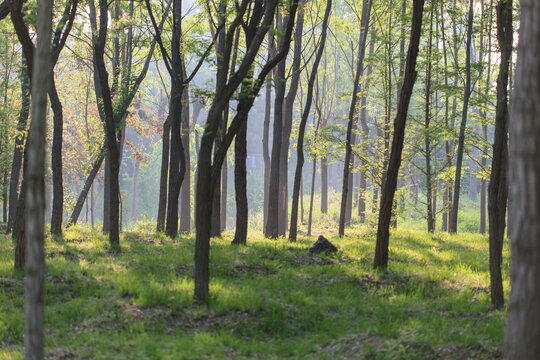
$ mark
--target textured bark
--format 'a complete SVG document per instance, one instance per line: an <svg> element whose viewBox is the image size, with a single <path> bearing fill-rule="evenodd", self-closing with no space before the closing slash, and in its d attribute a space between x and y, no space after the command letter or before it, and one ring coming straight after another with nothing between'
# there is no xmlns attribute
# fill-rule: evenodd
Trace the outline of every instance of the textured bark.
<svg viewBox="0 0 540 360"><path fill-rule="evenodd" d="M540 266L540 243L538 234L540 233L540 161L540 123L537 118L540 113L540 36L540 2L532 0L521 0L520 5L520 23L519 40L514 89L512 95L512 102L510 119L510 146L509 177L511 205L510 213L512 225L510 234L512 255L511 264L511 291L506 326L506 340L505 359L536 360L540 351Z"/></svg>
<svg viewBox="0 0 540 360"><path fill-rule="evenodd" d="M263 228L265 230L268 216L269 188L270 166L269 141L271 109L272 85L270 78L266 82L265 95L265 112L263 126L263 130L262 149L264 165L264 191ZM273 55L273 36L271 31L268 36L269 40L268 59Z"/></svg>
<svg viewBox="0 0 540 360"><path fill-rule="evenodd" d="M21 84L21 109L19 113L17 125L17 135L15 139L15 144L11 169L9 199L9 211L7 232L9 233L13 228L16 216L18 200L19 180L21 172L23 156L23 150L25 139L25 133L29 115L30 101L30 97L29 80L26 68L26 61L23 55L23 63L21 69L21 74L20 78Z"/></svg>
<svg viewBox="0 0 540 360"><path fill-rule="evenodd" d="M363 67L363 63L365 52L369 22L372 4L372 0L363 0L362 11L360 26L360 35L358 48L357 63L356 71L351 102L349 110L347 132L345 146L346 147L343 174L343 180L339 227L339 236L343 236L346 220L346 211L349 187L349 177L350 171L353 135L352 133L356 120L358 112L357 105L360 79Z"/></svg>
<svg viewBox="0 0 540 360"><path fill-rule="evenodd" d="M465 133L466 125L467 121L468 105L471 93L471 46L472 38L473 16L473 0L469 0L469 7L467 29L466 54L466 75L461 122L456 157L456 169L454 183L454 189L452 207L452 212L449 227L449 232L453 233L457 233L457 226L458 216L461 179L461 174L463 158Z"/></svg>
<svg viewBox="0 0 540 360"><path fill-rule="evenodd" d="M61 234L62 230L63 208L63 187L62 164L62 147L63 125L63 114L62 105L58 96L54 78L52 74L49 89L49 97L53 114L53 136L51 156L51 163L53 183L53 195L51 221L51 233L56 235Z"/></svg>
<svg viewBox="0 0 540 360"><path fill-rule="evenodd" d="M386 177L383 188L380 206L379 215L374 263L374 268L386 268L388 263L389 227L392 213L393 203L401 161L407 115L412 92L417 75L416 69L416 62L418 54L422 23L422 19L424 7L424 0L413 0L413 6L412 23L403 84L399 99L396 117L394 123L394 133Z"/></svg>
<svg viewBox="0 0 540 360"><path fill-rule="evenodd" d="M324 50L326 39L329 18L332 6L332 0L328 0L327 3L321 31L321 37L315 60L313 64L307 86L308 91L305 104L299 126L297 145L297 161L294 180L292 199L291 222L290 220L289 240L293 242L296 241L297 234L298 212L298 207L300 188L300 184L302 180L302 173L304 161L304 151L303 153L305 128L310 114L313 97L313 90L315 83L319 66Z"/></svg>
<svg viewBox="0 0 540 360"><path fill-rule="evenodd" d="M497 9L497 35L501 53L501 59L499 67L499 75L497 79L497 102L496 109L492 167L488 190L489 232L489 245L490 251L489 261L490 265L491 303L493 307L498 308L504 306L504 298L501 268L503 243L505 231L506 209L508 194L507 172L508 166L508 82L509 63L512 55L513 32L512 23L512 0L506 0L498 2Z"/></svg>
<svg viewBox="0 0 540 360"><path fill-rule="evenodd" d="M27 192L25 210L25 233L27 248L25 284L25 327L24 342L26 359L44 359L45 291L44 281L45 273L44 238L45 212L45 156L47 100L47 92L51 75L51 55L52 11L53 4L51 0L38 0L37 23L37 43L34 62L34 72L32 82L32 118L29 132L27 148L25 180L27 184Z"/></svg>

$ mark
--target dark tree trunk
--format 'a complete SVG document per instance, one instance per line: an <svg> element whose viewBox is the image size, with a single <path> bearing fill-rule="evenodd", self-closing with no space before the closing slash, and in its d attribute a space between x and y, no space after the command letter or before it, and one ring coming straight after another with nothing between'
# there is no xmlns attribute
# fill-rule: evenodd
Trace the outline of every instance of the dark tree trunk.
<svg viewBox="0 0 540 360"><path fill-rule="evenodd" d="M540 110L540 44L540 2L532 0L521 0L520 5L520 26L514 89L512 93L509 148L510 152L509 171L511 218L512 226L510 235L511 243L511 291L506 324L505 359L537 359L540 352L540 288L540 244L539 240L540 196L540 124L538 117ZM503 2L504 16L500 18L503 24L508 24L510 13L510 4ZM508 25L505 36L509 36Z"/></svg>
<svg viewBox="0 0 540 360"><path fill-rule="evenodd" d="M235 235L232 244L245 245L247 241L248 219L247 179L246 164L247 156L247 119L245 119L236 136L235 145L235 166L234 170L236 207L236 224Z"/></svg>
<svg viewBox="0 0 540 360"><path fill-rule="evenodd" d="M48 91L53 115L53 136L51 156L51 162L53 185L53 196L51 220L51 234L58 235L62 233L63 209L63 203L62 148L63 124L63 114L62 105L57 92L54 76L52 73Z"/></svg>
<svg viewBox="0 0 540 360"><path fill-rule="evenodd" d="M182 100L182 143L184 148L185 170L184 180L182 183L180 191L180 224L179 229L180 233L187 234L191 232L191 169L190 146L190 127L189 122L190 118L189 107L189 92L187 86L183 93ZM183 64L184 77L186 76L185 65Z"/></svg>
<svg viewBox="0 0 540 360"><path fill-rule="evenodd" d="M239 102L238 110L224 138L223 146L216 155L212 164L211 154L212 149L220 123L219 116L242 81L248 75L265 36L274 17L277 4L277 0L268 2L263 9L261 2L255 2L247 26L246 43L250 43L236 72L231 78L227 80L231 46L235 27L239 25L240 19L244 14L246 7L239 7L236 17L226 34L228 46L223 57L225 66L218 69L215 97L210 108L201 141L198 164L199 172L208 176L197 176L196 242L195 247L195 298L199 301L205 301L208 297L210 274L209 264L210 236L210 228L213 190L218 184L221 167L226 155L227 150L245 118L267 75L275 65L283 59L288 52L297 6L296 2L291 3L283 44L278 54L269 61L262 68L248 95ZM243 3L247 6L249 2Z"/></svg>
<svg viewBox="0 0 540 360"><path fill-rule="evenodd" d="M357 63L351 103L349 111L348 120L347 132L345 145L346 147L343 174L343 180L339 227L339 236L343 236L346 220L346 211L349 187L349 176L351 168L351 159L353 135L352 133L356 120L358 112L357 105L359 85L363 67L363 63L365 52L370 15L372 4L372 0L363 0L362 11L360 26L360 35L358 48Z"/></svg>
<svg viewBox="0 0 540 360"><path fill-rule="evenodd" d="M26 183L24 176L21 185L21 190L17 202L18 202L17 206L19 213L15 217L12 232L12 239L15 244L14 265L14 269L19 270L24 269L25 265L26 253L25 221L24 211L25 212Z"/></svg>
<svg viewBox="0 0 540 360"><path fill-rule="evenodd" d="M299 0L299 7L294 38L294 46L292 70L292 74L288 92L285 98L283 112L283 121L282 138L280 155L279 186L279 209L278 232L280 236L285 236L288 225L288 167L290 140L293 118L293 111L301 73L300 65L302 54L302 43L304 19L304 0Z"/></svg>
<svg viewBox="0 0 540 360"><path fill-rule="evenodd" d="M452 234L457 232L457 225L459 205L460 188L462 164L463 160L464 146L465 132L467 120L468 105L471 92L471 46L472 38L473 16L473 0L469 0L469 9L467 27L466 56L466 80L465 84L462 114L456 158L456 168L454 184L454 190L452 206L452 212L450 222L449 230Z"/></svg>
<svg viewBox="0 0 540 360"><path fill-rule="evenodd" d="M297 161L294 180L292 199L291 222L290 220L289 240L293 242L296 241L297 235L298 211L298 207L300 188L300 184L302 180L302 173L304 161L304 151L303 153L305 128L310 114L313 97L313 90L315 83L319 66L324 50L328 25L328 21L332 6L332 0L328 0L326 7L325 14L321 30L322 34L314 63L310 75L308 82L308 91L305 104L299 126L297 146Z"/></svg>
<svg viewBox="0 0 540 360"><path fill-rule="evenodd" d="M497 82L497 98L492 168L490 177L488 193L489 199L489 254L491 294L491 303L493 307L498 308L504 306L504 298L501 269L503 243L505 231L506 209L508 197L508 185L507 181L508 155L508 80L509 64L512 54L513 33L512 24L512 0L500 0L497 6L497 35L501 53L501 57Z"/></svg>
<svg viewBox="0 0 540 360"><path fill-rule="evenodd" d="M164 231L167 206L167 196L169 165L170 141L170 117L167 118L163 125L162 146L161 166L160 177L159 199L158 202L157 229L158 232Z"/></svg>
<svg viewBox="0 0 540 360"><path fill-rule="evenodd" d="M278 65L274 82L275 82L274 117L270 172L269 183L269 194L279 194L280 188L279 184L280 178L280 164L282 144L283 114L286 81L285 77L286 59L283 59ZM265 229L265 236L269 238L276 238L280 235L279 228L280 211L279 202L279 196L270 196L268 203L268 212L267 221ZM279 40L279 46L281 47L283 40Z"/></svg>
<svg viewBox="0 0 540 360"><path fill-rule="evenodd" d="M92 187L94 180L100 169L104 159L105 155L105 144L98 155L95 161L82 189L79 195L71 216L66 226L69 227L76 224L77 222L88 194L88 192ZM92 203L92 226L93 224L93 194L91 199Z"/></svg>
<svg viewBox="0 0 540 360"><path fill-rule="evenodd" d="M18 201L19 180L21 172L23 156L23 150L25 139L24 132L25 132L29 115L30 101L30 86L28 76L26 69L26 62L23 55L23 63L21 69L21 74L20 78L21 84L21 108L18 119L17 128L17 132L18 134L15 139L15 144L11 169L9 199L9 211L7 232L9 233L13 228L16 216Z"/></svg>
<svg viewBox="0 0 540 360"><path fill-rule="evenodd" d="M379 215L376 246L374 262L374 268L386 268L388 261L389 227L392 213L393 203L401 161L401 156L403 145L407 115L412 92L417 75L416 69L416 62L418 54L422 23L422 19L424 7L424 0L413 0L413 8L411 32L403 84L400 94L396 117L394 123L394 133L391 150L386 173L380 206Z"/></svg>

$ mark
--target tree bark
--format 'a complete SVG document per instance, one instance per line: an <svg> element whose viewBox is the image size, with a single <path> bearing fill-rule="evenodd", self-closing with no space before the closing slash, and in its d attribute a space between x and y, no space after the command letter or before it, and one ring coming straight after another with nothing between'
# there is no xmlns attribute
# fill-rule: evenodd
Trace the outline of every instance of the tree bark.
<svg viewBox="0 0 540 360"><path fill-rule="evenodd" d="M236 206L236 222L235 235L232 244L242 245L246 245L247 240L248 222L248 210L247 187L247 173L246 169L247 151L247 119L245 119L236 136L235 143L235 166L234 170Z"/></svg>
<svg viewBox="0 0 540 360"><path fill-rule="evenodd" d="M180 190L180 220L179 231L183 234L188 234L191 230L191 168L190 145L190 126L189 122L190 118L189 107L189 89L187 86L182 95L182 124L181 131L182 143L184 148L185 170L184 180L182 183ZM183 69L184 77L186 76L185 65L183 61Z"/></svg>
<svg viewBox="0 0 540 360"><path fill-rule="evenodd" d="M540 191L540 141L540 124L538 117L540 110L540 41L540 2L532 0L521 0L520 5L520 28L514 90L512 94L509 148L510 152L509 171L511 217L512 226L510 235L512 255L511 264L511 291L506 326L505 359L537 359L540 352L540 299L540 243L538 235L540 231Z"/></svg>
<svg viewBox="0 0 540 360"><path fill-rule="evenodd" d="M404 79L398 105L396 117L394 123L394 133L386 177L383 188L379 213L376 248L374 262L374 268L386 268L388 263L389 227L392 213L393 203L401 161L407 115L412 92L417 75L416 69L416 62L418 54L422 23L422 19L424 7L424 0L413 0L413 10L410 40L408 49Z"/></svg>
<svg viewBox="0 0 540 360"><path fill-rule="evenodd" d="M425 155L426 177L426 183L427 227L429 233L435 232L435 219L433 208L432 170L431 165L431 147L430 126L431 116L430 111L431 89L431 72L432 68L431 59L432 47L433 19L434 7L431 5L430 18L429 38L428 42L426 79L425 90L425 111L424 109L425 117L424 121L425 139Z"/></svg>
<svg viewBox="0 0 540 360"><path fill-rule="evenodd" d="M509 64L512 54L513 33L512 22L512 0L500 0L497 6L497 35L501 53L501 58L499 68L499 75L497 79L497 98L492 168L488 191L489 231L490 265L491 303L493 307L498 308L504 306L504 298L501 269L502 257L502 250L505 231L506 209L508 194L507 172L508 166L508 89L508 80Z"/></svg>
<svg viewBox="0 0 540 360"><path fill-rule="evenodd" d="M62 152L63 120L63 114L62 105L57 93L54 75L52 73L48 91L53 115L53 137L51 155L51 163L53 183L53 196L51 220L51 234L58 235L62 233L63 209L63 199Z"/></svg>
<svg viewBox="0 0 540 360"><path fill-rule="evenodd" d="M37 23L37 43L34 62L34 70L32 84L32 119L29 132L26 173L25 178L27 182L28 193L26 198L25 221L25 232L27 247L25 286L25 334L24 339L26 359L42 359L44 355L44 331L45 315L44 311L45 299L44 283L45 265L44 247L45 203L45 152L46 132L47 92L51 75L51 69L50 65L51 57L52 9L53 5L51 0L38 0Z"/></svg>
<svg viewBox="0 0 540 360"><path fill-rule="evenodd" d="M164 231L167 206L167 196L169 165L170 143L170 118L169 115L163 125L162 144L161 169L160 172L160 182L159 195L158 206L157 223L156 228L158 232Z"/></svg>

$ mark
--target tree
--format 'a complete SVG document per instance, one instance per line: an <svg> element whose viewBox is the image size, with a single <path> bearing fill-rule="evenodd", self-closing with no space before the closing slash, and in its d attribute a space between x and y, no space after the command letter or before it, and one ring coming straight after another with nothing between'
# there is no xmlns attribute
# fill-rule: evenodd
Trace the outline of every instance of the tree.
<svg viewBox="0 0 540 360"><path fill-rule="evenodd" d="M361 19L360 24L360 35L358 48L357 63L356 71L351 102L349 110L347 130L345 145L345 155L343 175L343 181L340 213L339 228L339 236L343 236L344 234L346 212L349 187L349 180L352 146L353 127L355 127L356 120L358 116L357 102L360 79L363 67L363 62L367 40L368 28L372 4L372 0L364 0L363 2Z"/></svg>
<svg viewBox="0 0 540 360"><path fill-rule="evenodd" d="M510 206L510 212L512 225L510 234L512 259L511 276L512 286L507 318L505 358L510 359L536 359L540 351L540 301L540 249L539 234L540 202L540 164L538 160L540 156L540 123L537 118L540 113L540 37L540 5L539 1L523 0L520 3L520 30L514 89L513 93L510 120L509 162ZM505 3L498 17L504 20L500 15L510 16Z"/></svg>
<svg viewBox="0 0 540 360"><path fill-rule="evenodd" d="M25 230L27 246L25 289L25 334L24 338L26 359L44 359L44 306L45 302L44 289L45 260L44 253L45 169L45 156L47 93L51 76L51 66L52 0L38 0L37 23L37 44L33 68L32 81L32 115L27 147L27 161L25 178L28 188L28 193L26 199Z"/></svg>
<svg viewBox="0 0 540 360"><path fill-rule="evenodd" d="M406 64L402 88L400 94L396 117L394 121L394 132L386 176L383 187L378 220L377 237L374 261L374 268L386 268L388 263L389 229L393 206L394 198L401 161L401 155L403 147L405 128L408 110L414 84L417 76L416 67L416 62L418 54L421 34L422 21L424 6L424 0L414 0L410 40L407 55Z"/></svg>
<svg viewBox="0 0 540 360"><path fill-rule="evenodd" d="M290 3L286 29L282 45L276 55L262 67L245 101L239 103L237 112L224 136L222 145L212 159L212 151L217 131L220 125L220 115L237 88L246 78L252 67L261 45L273 19L278 4L278 0L266 2L264 7L261 0L256 0L252 3L248 0L244 0L236 10L236 14L234 19L225 31L226 45L224 55L224 66L218 69L216 92L207 116L206 126L201 140L198 163L199 174L204 174L208 176L198 176L196 199L197 204L196 215L195 274L195 298L199 301L206 301L209 289L209 258L210 226L212 210L213 190L217 186L221 171L221 166L227 151L234 137L238 132L247 114L267 75L275 65L285 57L288 52L298 3L294 1ZM243 56L236 71L230 77L228 67L235 29L243 22L253 29L253 37ZM243 21L248 5L253 5L248 21Z"/></svg>
<svg viewBox="0 0 540 360"><path fill-rule="evenodd" d="M298 207L300 188L300 183L302 180L302 172L304 161L304 139L305 129L310 112L313 98L313 90L319 66L324 50L326 39L329 18L332 6L332 0L328 0L327 3L321 31L322 31L321 37L314 63L312 67L308 83L308 91L305 105L300 122L298 133L297 148L297 161L294 180L292 199L291 219L290 223L289 240L293 242L296 241L297 233L298 211Z"/></svg>
<svg viewBox="0 0 540 360"><path fill-rule="evenodd" d="M506 208L508 197L508 185L506 177L508 165L508 142L507 138L508 120L508 84L509 62L511 58L513 37L512 18L512 0L504 0L497 3L497 35L501 52L501 59L499 67L499 75L497 79L497 101L495 123L495 130L492 167L488 191L489 233L491 300L492 306L496 308L504 306L504 295L502 285L501 263L502 259L502 246L504 238L505 228Z"/></svg>

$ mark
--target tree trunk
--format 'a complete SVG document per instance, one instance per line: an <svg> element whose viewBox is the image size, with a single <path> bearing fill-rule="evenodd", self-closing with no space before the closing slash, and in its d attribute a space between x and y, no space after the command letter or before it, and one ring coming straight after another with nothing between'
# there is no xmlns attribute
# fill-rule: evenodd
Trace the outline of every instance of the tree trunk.
<svg viewBox="0 0 540 360"><path fill-rule="evenodd" d="M280 164L283 133L283 110L285 94L286 78L285 80L286 59L283 59L278 65L274 81L275 85L274 114L273 135L270 167L269 190L269 194L279 194L280 190ZM272 238L276 238L280 235L279 228L280 211L279 200L279 196L270 196L268 203L268 212L267 221L265 229L265 237ZM281 39L279 43L280 48L283 40Z"/></svg>
<svg viewBox="0 0 540 360"><path fill-rule="evenodd" d="M265 99L265 111L263 127L262 149L264 165L264 191L263 228L265 230L268 216L269 188L270 166L269 141L269 128L271 113L271 100L272 84L270 79L266 80ZM270 31L269 38L270 45L269 48L269 53L268 57L272 56L273 37Z"/></svg>
<svg viewBox="0 0 540 360"><path fill-rule="evenodd" d="M191 232L191 169L190 146L190 127L189 123L190 119L189 108L189 92L187 86L182 95L182 124L181 131L182 143L184 147L185 171L184 180L182 183L180 190L180 224L179 229L180 233L187 234ZM183 64L184 77L186 76L185 65Z"/></svg>
<svg viewBox="0 0 540 360"><path fill-rule="evenodd" d="M291 219L290 223L289 240L293 242L296 241L297 235L298 211L298 207L300 188L300 184L302 180L302 173L304 161L304 151L303 153L305 128L310 114L313 97L313 90L319 66L324 50L329 18L332 6L332 0L328 0L326 7L325 14L321 30L322 34L314 63L310 75L308 82L308 91L305 104L299 126L297 146L297 161L294 180L292 199Z"/></svg>
<svg viewBox="0 0 540 360"><path fill-rule="evenodd" d="M99 171L104 159L105 155L105 151L106 146L104 145L98 156L95 161L89 174L81 191L79 195L71 216L66 226L66 228L76 224L77 222L88 194L88 191L92 188L94 180ZM93 193L91 198L92 204L92 227L93 225Z"/></svg>
<svg viewBox="0 0 540 360"><path fill-rule="evenodd" d="M424 114L425 113L424 129L425 131L425 155L426 177L426 194L427 216L427 228L430 233L435 232L435 226L433 206L433 197L431 165L431 147L430 126L431 116L430 111L431 89L431 68L432 70L431 57L432 47L433 19L434 7L431 5L430 18L429 38L428 42L426 79L425 90L425 100L426 98Z"/></svg>
<svg viewBox="0 0 540 360"><path fill-rule="evenodd" d="M135 222L137 221L138 211L138 179L139 175L140 159L135 159L134 162L133 186L132 192L131 221Z"/></svg>
<svg viewBox="0 0 540 360"><path fill-rule="evenodd" d="M167 197L169 165L170 143L170 117L167 118L163 125L162 146L161 166L160 177L159 199L158 202L157 229L158 232L164 231L165 225L165 221L167 205Z"/></svg>
<svg viewBox="0 0 540 360"><path fill-rule="evenodd" d="M246 169L247 151L247 119L245 119L236 136L235 143L235 166L234 170L236 207L236 224L235 235L232 244L241 245L246 245L247 240L248 222L248 210L247 187L247 173Z"/></svg>
<svg viewBox="0 0 540 360"><path fill-rule="evenodd" d="M315 185L315 178L317 161L315 156L312 163L312 173L311 184L310 205L308 219L308 227L307 236L311 236L312 225L313 213L314 191Z"/></svg>
<svg viewBox="0 0 540 360"><path fill-rule="evenodd" d="M17 127L17 135L15 138L15 143L11 168L9 198L9 211L7 232L9 233L13 228L16 216L19 194L19 180L21 172L23 156L23 151L25 139L25 132L29 115L30 101L30 87L28 75L26 69L26 61L23 55L23 62L21 68L20 80L21 82L21 109L19 113Z"/></svg>
<svg viewBox="0 0 540 360"><path fill-rule="evenodd" d="M500 0L497 6L497 35L501 52L501 59L499 67L499 75L497 81L497 98L492 168L489 184L488 194L489 228L489 245L490 251L489 255L491 288L491 303L493 307L498 308L504 306L504 298L501 269L503 244L505 229L506 208L508 197L507 171L508 167L508 105L507 101L508 93L508 78L509 64L512 54L513 33L512 24L512 0Z"/></svg>
<svg viewBox="0 0 540 360"><path fill-rule="evenodd" d="M484 179L481 180L480 203L480 233L485 235L486 229L486 195L487 181ZM482 168L485 168L487 164L486 157L488 150L486 145L483 150L484 155L482 157L481 162ZM484 139L487 143L488 139L487 138L487 125L482 125L483 135Z"/></svg>
<svg viewBox="0 0 540 360"><path fill-rule="evenodd" d="M43 359L44 355L45 292L44 288L45 266L44 246L45 204L45 148L47 128L46 124L47 102L47 91L51 75L50 61L51 57L52 9L53 5L51 0L39 0L37 15L37 42L32 83L32 119L29 133L26 171L24 175L27 182L27 189L25 216L25 234L27 245L27 250L25 284L25 330L24 339L26 359Z"/></svg>
<svg viewBox="0 0 540 360"><path fill-rule="evenodd" d="M540 297L540 244L538 235L540 231L539 225L540 211L540 161L540 123L537 118L540 111L540 44L540 2L531 0L521 0L520 5L520 27L514 91L512 95L510 123L510 144L509 179L510 189L512 225L510 236L512 253L511 266L511 291L506 326L505 359L537 359L540 352ZM506 25L510 14L508 2L501 5L507 10L498 16ZM510 32L507 26L506 31L508 37Z"/></svg>
<svg viewBox="0 0 540 360"><path fill-rule="evenodd" d="M320 192L321 198L321 213L327 214L328 210L328 167L327 162L328 160L326 155L321 157L320 165L321 167L321 173L320 171L321 177ZM324 129L324 123L323 126Z"/></svg>
<svg viewBox="0 0 540 360"><path fill-rule="evenodd" d="M464 149L465 129L466 129L468 105L471 92L471 48L473 20L473 0L469 0L469 8L467 28L466 55L466 80L465 84L462 114L458 143L456 162L456 170L454 184L454 189L451 219L449 229L451 233L457 233L457 225L459 205L461 174Z"/></svg>
<svg viewBox="0 0 540 360"><path fill-rule="evenodd" d="M63 125L63 114L62 105L57 92L54 76L52 73L48 91L52 110L53 112L53 136L51 156L51 163L53 183L53 196L51 220L51 234L58 235L62 233L63 209L63 178L62 174L63 170L62 165L62 147Z"/></svg>
<svg viewBox="0 0 540 360"><path fill-rule="evenodd" d="M422 19L424 7L424 0L413 0L413 9L411 31L404 78L399 100L396 117L394 123L394 133L390 155L383 188L379 215L376 246L374 262L374 268L386 268L388 261L389 227L392 213L393 203L401 161L406 121L411 95L417 75L416 69L416 63L421 35Z"/></svg>
<svg viewBox="0 0 540 360"><path fill-rule="evenodd" d="M356 120L358 112L357 106L359 83L363 68L363 63L367 39L368 29L372 4L372 0L363 0L362 11L360 26L360 34L357 59L357 65L351 102L349 111L347 131L345 146L346 146L343 174L343 180L339 227L339 236L343 236L346 219L346 210L349 187L349 177L351 162L352 145L353 137L352 133Z"/></svg>

